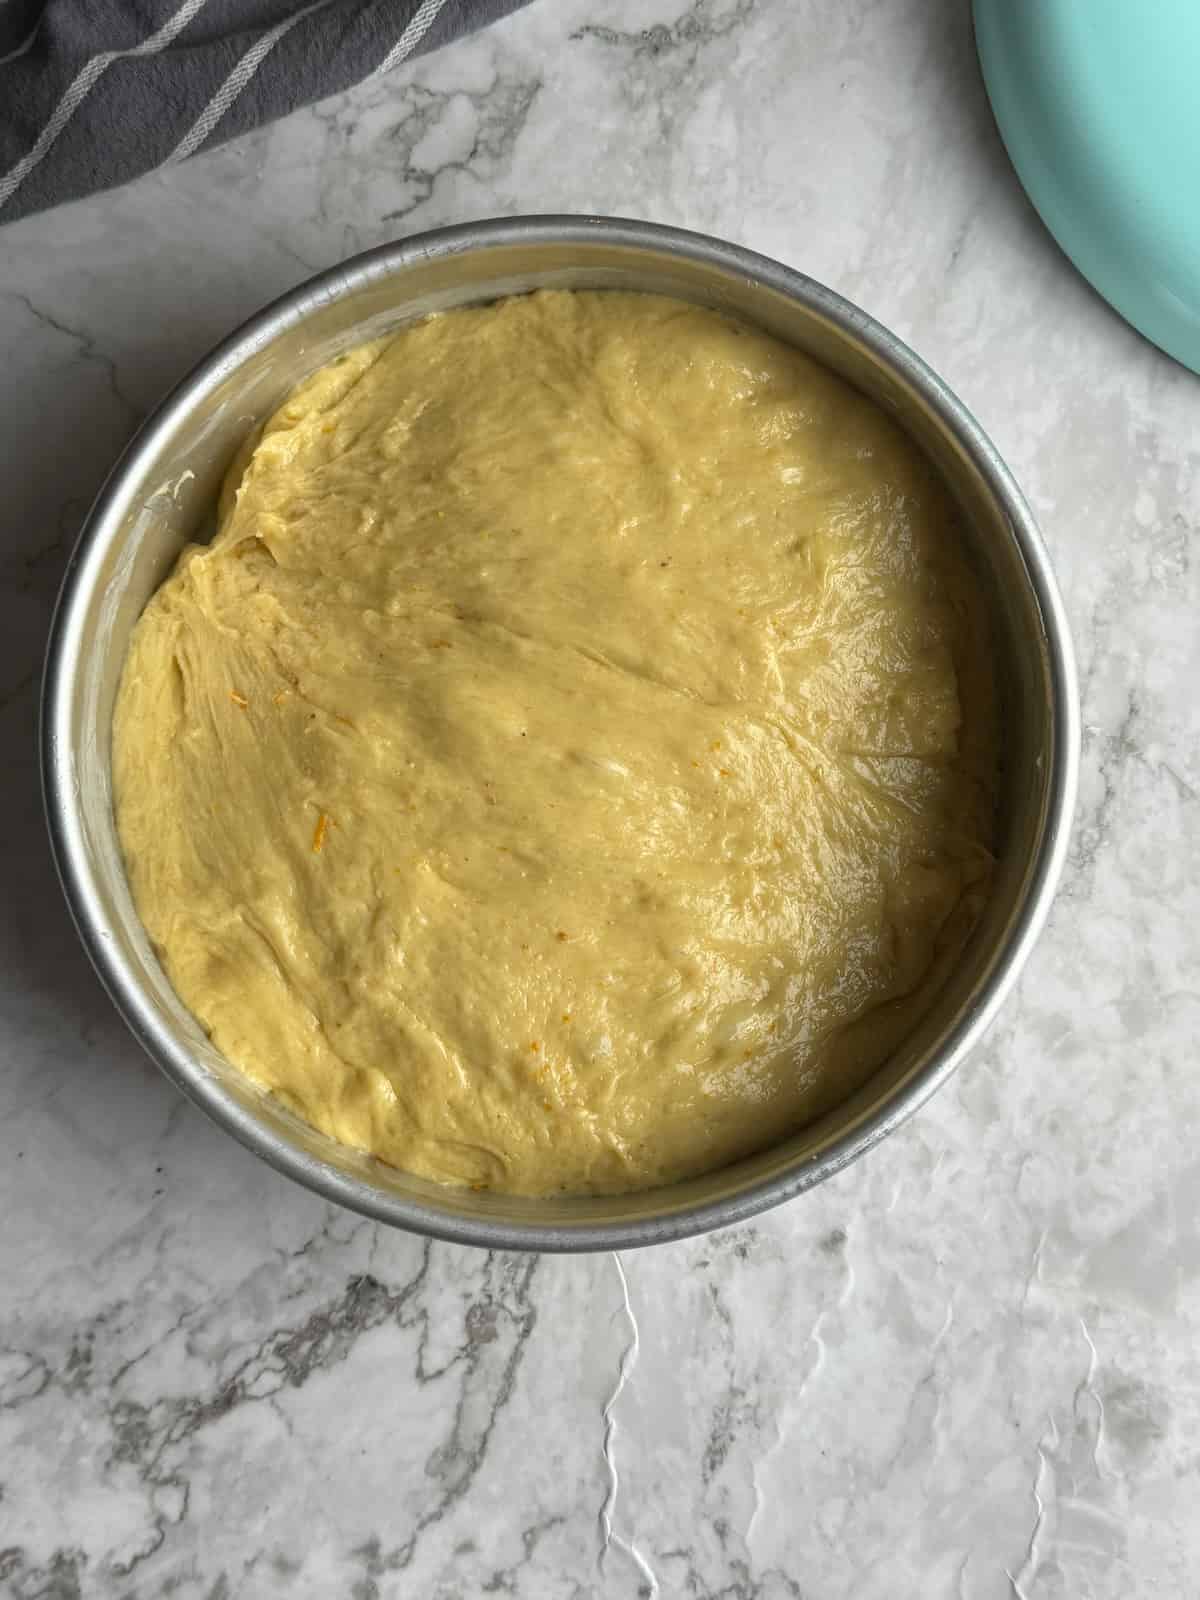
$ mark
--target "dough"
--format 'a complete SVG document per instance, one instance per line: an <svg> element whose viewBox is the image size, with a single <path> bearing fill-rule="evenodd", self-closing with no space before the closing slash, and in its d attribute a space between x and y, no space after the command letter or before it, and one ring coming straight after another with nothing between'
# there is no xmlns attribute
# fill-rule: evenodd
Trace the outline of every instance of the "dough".
<svg viewBox="0 0 1200 1600"><path fill-rule="evenodd" d="M136 627L114 714L116 812L136 904L178 992L231 1061L319 1129L417 1175L526 1194L629 1191L700 1173L783 1138L867 1079L928 1006L987 894L994 736L984 609L959 550L954 512L921 455L875 406L794 350L715 314L661 297L556 291L437 316L347 355L301 385L234 463L212 544L188 547Z"/></svg>

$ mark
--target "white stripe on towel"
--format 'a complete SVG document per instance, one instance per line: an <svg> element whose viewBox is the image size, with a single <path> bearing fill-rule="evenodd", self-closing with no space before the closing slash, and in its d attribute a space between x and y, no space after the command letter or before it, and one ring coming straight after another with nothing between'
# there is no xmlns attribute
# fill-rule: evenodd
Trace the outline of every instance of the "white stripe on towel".
<svg viewBox="0 0 1200 1600"><path fill-rule="evenodd" d="M446 0L423 0L421 4L408 23L396 43L371 76L379 76L391 70L407 58L417 46L431 27L444 7Z"/></svg>
<svg viewBox="0 0 1200 1600"><path fill-rule="evenodd" d="M204 143L257 72L268 54L292 27L311 14L326 9L333 0L315 0L260 37L246 52L211 99L199 117L165 161L163 165L171 165L189 157Z"/></svg>
<svg viewBox="0 0 1200 1600"><path fill-rule="evenodd" d="M93 56L78 73L63 95L32 148L0 180L0 207L5 204L42 160L108 67L118 59L151 55L166 48L206 4L208 0L184 0L183 4L161 28L138 45L126 50L105 51Z"/></svg>

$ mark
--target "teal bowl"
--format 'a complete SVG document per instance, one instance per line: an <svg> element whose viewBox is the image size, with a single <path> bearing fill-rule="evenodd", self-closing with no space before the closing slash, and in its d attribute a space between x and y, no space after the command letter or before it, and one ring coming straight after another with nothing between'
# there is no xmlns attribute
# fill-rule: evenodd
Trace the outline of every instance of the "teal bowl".
<svg viewBox="0 0 1200 1600"><path fill-rule="evenodd" d="M1049 230L1076 267L1127 321L1182 364L1200 374L1200 0L974 0L975 33L984 79L1003 140L1021 182Z"/></svg>

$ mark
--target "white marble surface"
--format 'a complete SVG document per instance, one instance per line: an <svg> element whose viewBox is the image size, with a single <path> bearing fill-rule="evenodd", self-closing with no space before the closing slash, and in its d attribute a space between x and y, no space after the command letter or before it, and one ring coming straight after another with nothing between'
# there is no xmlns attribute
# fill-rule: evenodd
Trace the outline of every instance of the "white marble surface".
<svg viewBox="0 0 1200 1600"><path fill-rule="evenodd" d="M741 1600L1054 1600L1200 1594L1200 805L1200 384L1118 322L1062 260L1019 193L989 120L959 0L539 0L487 34L162 177L0 231L3 497L0 598L0 1593L25 1600L273 1597L682 1596ZM837 1181L746 1229L623 1259L638 1342L614 1258L525 1260L426 1245L329 1208L268 1171L182 1103L125 1036L78 950L46 858L32 749L35 678L52 595L82 510L137 419L219 334L284 287L364 246L452 219L550 208L630 213L716 231L794 263L857 299L917 346L977 412L1015 468L1044 523L1077 630L1087 732L1078 830L1065 889L1026 977L985 1047L920 1117Z"/></svg>

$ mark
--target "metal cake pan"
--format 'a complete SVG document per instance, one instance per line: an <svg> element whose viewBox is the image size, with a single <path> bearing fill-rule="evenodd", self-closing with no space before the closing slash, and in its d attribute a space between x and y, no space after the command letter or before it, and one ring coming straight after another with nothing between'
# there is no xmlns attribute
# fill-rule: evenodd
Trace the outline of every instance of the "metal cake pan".
<svg viewBox="0 0 1200 1600"><path fill-rule="evenodd" d="M729 243L659 225L602 218L553 216L497 220L444 229L361 254L282 297L230 336L175 389L134 438L97 499L68 565L50 637L43 692L42 755L46 807L56 862L78 931L108 992L138 1040L169 1078L216 1122L274 1167L332 1201L411 1231L483 1247L561 1251L644 1246L743 1221L829 1177L900 1125L950 1076L993 1019L1042 928L1065 856L1076 783L1080 724L1068 625L1042 539L1020 490L982 429L952 393L899 339L845 299L796 271ZM545 287L647 290L711 306L759 326L837 371L891 414L933 462L958 502L971 555L988 595L1001 684L1003 758L998 801L998 872L989 907L932 1010L883 1068L853 1098L773 1149L688 1183L625 1196L533 1199L447 1188L402 1173L318 1134L248 1082L220 1055L174 993L134 910L113 822L110 766L112 708L131 628L185 541L208 524L222 475L250 428L272 411L296 382L352 345L438 310Z"/></svg>

